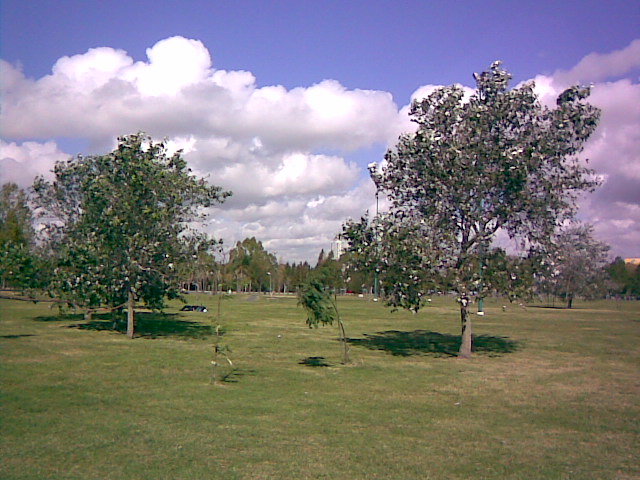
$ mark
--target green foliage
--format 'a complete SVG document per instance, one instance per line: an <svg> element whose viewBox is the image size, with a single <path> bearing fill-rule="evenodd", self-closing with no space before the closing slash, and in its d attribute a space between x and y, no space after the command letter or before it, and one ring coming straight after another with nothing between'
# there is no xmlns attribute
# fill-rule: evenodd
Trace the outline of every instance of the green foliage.
<svg viewBox="0 0 640 480"><path fill-rule="evenodd" d="M378 190L385 193L391 202L390 212L372 222L346 226L344 233L355 251L359 251L385 271L389 303L416 311L420 307L426 289L435 286L456 291L460 300L463 325L468 325L467 306L472 298L484 289L510 288L510 283L484 274L479 266L498 232L502 231L529 251L525 256L532 258L547 246L557 227L575 215L577 198L580 193L593 190L599 184L592 171L575 158L598 124L599 110L583 101L589 94L589 88L571 87L558 97L555 110L540 105L532 82L508 90L510 75L496 61L488 71L474 75L478 90L466 100L462 88L455 86L437 89L426 98L412 102L410 113L417 126L416 132L402 135L395 148L386 153L383 171L372 170L372 176Z"/></svg>
<svg viewBox="0 0 640 480"><path fill-rule="evenodd" d="M27 197L25 192L14 183L4 183L0 190L0 247L9 243L20 245L30 246L33 242L34 234L32 223L32 213L27 203Z"/></svg>
<svg viewBox="0 0 640 480"><path fill-rule="evenodd" d="M3 285L31 293L47 288L50 280L51 266L49 262L35 251L26 245L8 242L0 247L0 279Z"/></svg>
<svg viewBox="0 0 640 480"><path fill-rule="evenodd" d="M630 273L626 265L624 260L620 257L616 257L612 263L606 267L607 273L615 285L614 289L614 293L625 293L628 287L630 277Z"/></svg>
<svg viewBox="0 0 640 480"><path fill-rule="evenodd" d="M175 267L177 271L177 275L180 279L181 283L188 285L189 291L193 285L198 290L210 290L215 287L217 291L220 286L223 266L215 257L221 253L223 247L222 240L214 240L205 235L193 232L188 236L183 237L183 241L187 244L186 251L192 253L185 256Z"/></svg>
<svg viewBox="0 0 640 480"><path fill-rule="evenodd" d="M25 290L37 289L45 285L47 277L47 269L44 261L37 255L34 240L34 232L32 224L32 212L28 205L26 193L14 183L5 183L0 190L0 281L2 285Z"/></svg>
<svg viewBox="0 0 640 480"><path fill-rule="evenodd" d="M299 287L298 294L298 305L302 306L307 314L306 324L311 328L327 325L331 325L337 321L341 341L343 347L342 364L350 364L349 351L344 324L340 316L335 295L331 293L331 290L324 284L319 276L311 275L307 282Z"/></svg>
<svg viewBox="0 0 640 480"><path fill-rule="evenodd" d="M311 328L317 327L323 325L331 325L338 319L338 314L336 306L333 300L331 291L317 278L310 278L307 283L302 285L298 292L298 305L302 306L307 314L306 324Z"/></svg>
<svg viewBox="0 0 640 480"><path fill-rule="evenodd" d="M192 175L180 152L169 155L163 142L156 143L142 133L121 137L117 149L106 155L73 158L56 164L52 184L40 177L34 183L34 201L46 226L43 232L52 251L57 251L57 266L51 288L52 294L81 306L92 307L104 304L115 307L133 299L142 301L153 309L163 308L165 298L175 298L179 293L177 267L195 254L188 223L202 218L202 209L220 202L230 194Z"/></svg>
<svg viewBox="0 0 640 480"><path fill-rule="evenodd" d="M611 264L606 267L606 271L612 283L611 288L612 293L624 295L631 295L640 296L640 265L635 265L631 263L626 263L623 258L617 257Z"/></svg>
<svg viewBox="0 0 640 480"><path fill-rule="evenodd" d="M237 291L262 291L270 285L269 275L274 275L277 270L277 260L275 256L264 249L262 242L257 240L254 236L237 243L230 253L230 270L235 274L236 286Z"/></svg>
<svg viewBox="0 0 640 480"><path fill-rule="evenodd" d="M344 264L334 258L332 250L328 255L324 256L322 260L317 265L313 272L314 277L318 279L323 284L334 292L336 292L343 288L345 284L344 273Z"/></svg>
<svg viewBox="0 0 640 480"><path fill-rule="evenodd" d="M545 291L565 298L570 309L573 299L577 296L588 298L595 298L605 293L607 286L608 275L606 269L608 258L609 246L592 238L593 227L589 225L574 224L564 229L557 234L553 245L549 252L546 263L546 275L540 276L540 282Z"/></svg>

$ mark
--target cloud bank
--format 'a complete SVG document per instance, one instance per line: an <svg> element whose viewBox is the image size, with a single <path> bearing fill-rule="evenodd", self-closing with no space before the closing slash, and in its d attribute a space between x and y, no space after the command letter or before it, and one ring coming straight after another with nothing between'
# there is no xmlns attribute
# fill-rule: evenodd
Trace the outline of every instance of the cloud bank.
<svg viewBox="0 0 640 480"><path fill-rule="evenodd" d="M92 149L83 153L103 153L115 147L115 137L142 130L157 138L170 138L172 148L182 148L194 171L235 194L213 213L208 229L228 244L254 235L284 260L313 260L321 248L327 249L343 221L373 207L374 192L363 165L353 160L359 153L395 144L398 134L411 128L406 105L398 108L389 92L345 89L337 80L324 80L312 86L287 89L281 86L259 86L251 72L218 70L213 65L209 50L199 41L175 36L160 41L147 50L147 61L135 61L124 51L106 47L91 49L83 54L60 58L47 76L37 79L26 78L18 68L0 60L2 74L0 123L4 140L0 140L0 182L15 181L27 187L36 174L46 174L56 161L70 156L58 146L66 139L80 139ZM581 216L594 224L600 237L614 246L614 254L640 256L640 160L640 84L623 77L638 67L640 40L617 52L588 55L572 69L535 79L544 101L549 101L572 82L595 83L591 102L603 109L602 124L584 153L605 180L603 188L584 201ZM412 97L426 95L435 86L427 85L418 88Z"/></svg>

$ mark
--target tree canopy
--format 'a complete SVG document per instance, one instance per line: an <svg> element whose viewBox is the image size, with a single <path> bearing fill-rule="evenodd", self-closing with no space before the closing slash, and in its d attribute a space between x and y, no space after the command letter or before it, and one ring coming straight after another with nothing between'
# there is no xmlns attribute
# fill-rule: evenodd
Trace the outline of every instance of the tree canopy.
<svg viewBox="0 0 640 480"><path fill-rule="evenodd" d="M26 289L38 286L42 275L39 271L40 261L33 255L34 239L34 231L32 223L32 213L28 204L26 192L14 183L4 183L0 189L0 280L3 286L10 286L14 288Z"/></svg>
<svg viewBox="0 0 640 480"><path fill-rule="evenodd" d="M230 265L236 276L236 284L237 290L246 289L250 291L255 287L259 291L270 284L269 276L275 276L278 270L277 261L275 255L265 250L263 243L254 237L250 237L236 243L236 246L230 251ZM270 286L273 287L273 279Z"/></svg>
<svg viewBox="0 0 640 480"><path fill-rule="evenodd" d="M477 85L476 92L467 99L462 88L454 86L437 89L426 98L412 102L410 114L418 130L401 136L396 146L387 152L381 169L373 169L372 176L377 188L388 196L391 204L389 213L373 221L349 222L343 231L354 251L361 250L386 276L390 304L417 310L424 300L426 290L437 287L455 291L460 302L463 335L460 356L471 355L471 327L468 304L486 289L506 287L509 282L495 281L487 273L488 253L498 232L503 232L518 243L529 259L547 247L557 227L575 215L577 198L583 192L592 190L599 184L595 174L576 157L598 124L599 110L585 102L590 89L574 86L561 93L553 109L543 106L537 98L532 81L509 90L510 75L496 62L485 72L474 75Z"/></svg>
<svg viewBox="0 0 640 480"><path fill-rule="evenodd" d="M162 308L164 298L173 298L179 294L175 265L194 253L190 247L195 243L185 241L190 235L189 223L202 218L202 208L222 202L229 193L192 175L180 151L170 155L164 142L155 143L150 137L140 133L119 138L117 148L109 154L74 158L55 164L53 183L41 177L34 182L34 200L49 241L57 246L58 258L52 290L57 295L75 304L92 307L105 304L114 307L127 303L129 315L127 332L132 337L134 333L133 307L135 301L142 301L151 308Z"/></svg>
<svg viewBox="0 0 640 480"><path fill-rule="evenodd" d="M605 291L608 276L606 269L608 262L608 256L609 246L593 238L593 227L589 225L573 224L563 229L557 234L546 264L546 273L543 277L544 285L552 294L562 296L567 302L567 308L571 308L573 300L576 296L593 297Z"/></svg>

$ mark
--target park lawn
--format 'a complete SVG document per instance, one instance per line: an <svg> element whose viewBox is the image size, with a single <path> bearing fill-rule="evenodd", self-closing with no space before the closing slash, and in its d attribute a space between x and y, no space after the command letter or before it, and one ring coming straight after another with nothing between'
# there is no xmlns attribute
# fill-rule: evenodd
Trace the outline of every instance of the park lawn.
<svg viewBox="0 0 640 480"><path fill-rule="evenodd" d="M477 350L470 361L453 357L459 337L459 315L454 299L439 297L417 315L390 311L382 305L360 297L338 299L351 343L352 365L342 366L336 326L309 330L295 298L231 295L221 301L222 343L230 347L233 367L225 366L226 381L218 387L210 382L213 351L209 325L216 320L217 296L188 296L189 303L207 305L209 313L179 312L181 304L172 302L165 315L140 315L140 337L133 340L111 330L108 319L83 320L82 315L59 316L46 305L0 299L0 478L5 479L630 479L640 478L640 302L577 303L573 310L505 305L496 300L485 302L486 317L474 316Z"/></svg>

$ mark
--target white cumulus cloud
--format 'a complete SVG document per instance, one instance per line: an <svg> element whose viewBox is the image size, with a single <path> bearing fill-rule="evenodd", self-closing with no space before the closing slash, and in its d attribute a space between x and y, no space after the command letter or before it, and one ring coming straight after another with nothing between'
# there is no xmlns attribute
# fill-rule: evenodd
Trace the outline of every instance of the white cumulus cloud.
<svg viewBox="0 0 640 480"><path fill-rule="evenodd" d="M568 70L560 70L549 76L539 76L535 77L536 89L545 104L553 105L558 94L571 85L579 84L592 86L589 102L601 109L601 117L597 130L588 141L581 155L603 180L603 185L592 194L585 196L581 201L580 219L594 224L596 237L612 246L612 254L625 257L640 256L640 84L637 79L619 77L634 71L640 66L640 40L634 40L627 47L607 54L593 53L586 56L574 67Z"/></svg>
<svg viewBox="0 0 640 480"><path fill-rule="evenodd" d="M337 80L323 80L311 86L288 89L280 85L260 86L252 72L217 69L208 49L198 40L172 36L148 48L146 61L134 61L126 51L105 47L93 48L83 54L60 58L53 66L50 74L38 79L28 78L16 67L0 59L1 101L0 181L17 181L24 186L30 184L35 175L47 173L56 161L67 158L55 139L78 139L92 148L84 154L101 154L114 147L116 136L143 130L156 138L170 138L170 149L182 149L194 171L235 194L222 206L214 209L208 229L229 244L253 235L286 260L315 259L320 248L327 248L344 220L375 209L373 184L368 180L365 168L349 159L355 154L382 145L393 145L400 133L415 128L407 117L408 105L398 108L388 92L345 88ZM614 245L614 254L640 257L640 161L640 84L628 74L638 70L640 39L617 52L589 54L573 67L534 79L544 102L552 105L558 93L574 82L594 84L590 101L603 110L600 128L586 146L584 155L605 180L603 187L582 202L581 217L595 224L598 236ZM428 85L417 88L411 99L425 96L438 86Z"/></svg>
<svg viewBox="0 0 640 480"><path fill-rule="evenodd" d="M24 188L29 187L36 176L41 175L47 176L57 161L62 161L68 159L69 155L61 151L55 142L49 141L44 143L32 142L25 142L21 144L0 140L0 185L9 182L13 182Z"/></svg>
<svg viewBox="0 0 640 480"><path fill-rule="evenodd" d="M257 236L292 260L317 256L316 247L326 249L347 214L358 216L372 196L364 202L352 196L362 176L360 168L346 158L352 152L397 138L399 112L389 92L347 89L336 80L323 80L309 87L288 89L281 86L258 86L251 72L215 69L208 49L199 41L177 36L159 41L147 50L147 60L135 62L125 51L106 47L92 48L83 54L59 58L50 74L38 79L27 79L18 68L2 61L2 106L0 120L3 126L2 181L15 180L26 186L36 174L50 171L55 161L69 157L56 146L55 138L80 139L95 149L85 154L103 153L113 148L118 136L143 130L156 138L170 138L169 147L173 150L181 149L196 173L234 193L224 206L216 210L209 227L216 234L231 243L250 235Z"/></svg>

